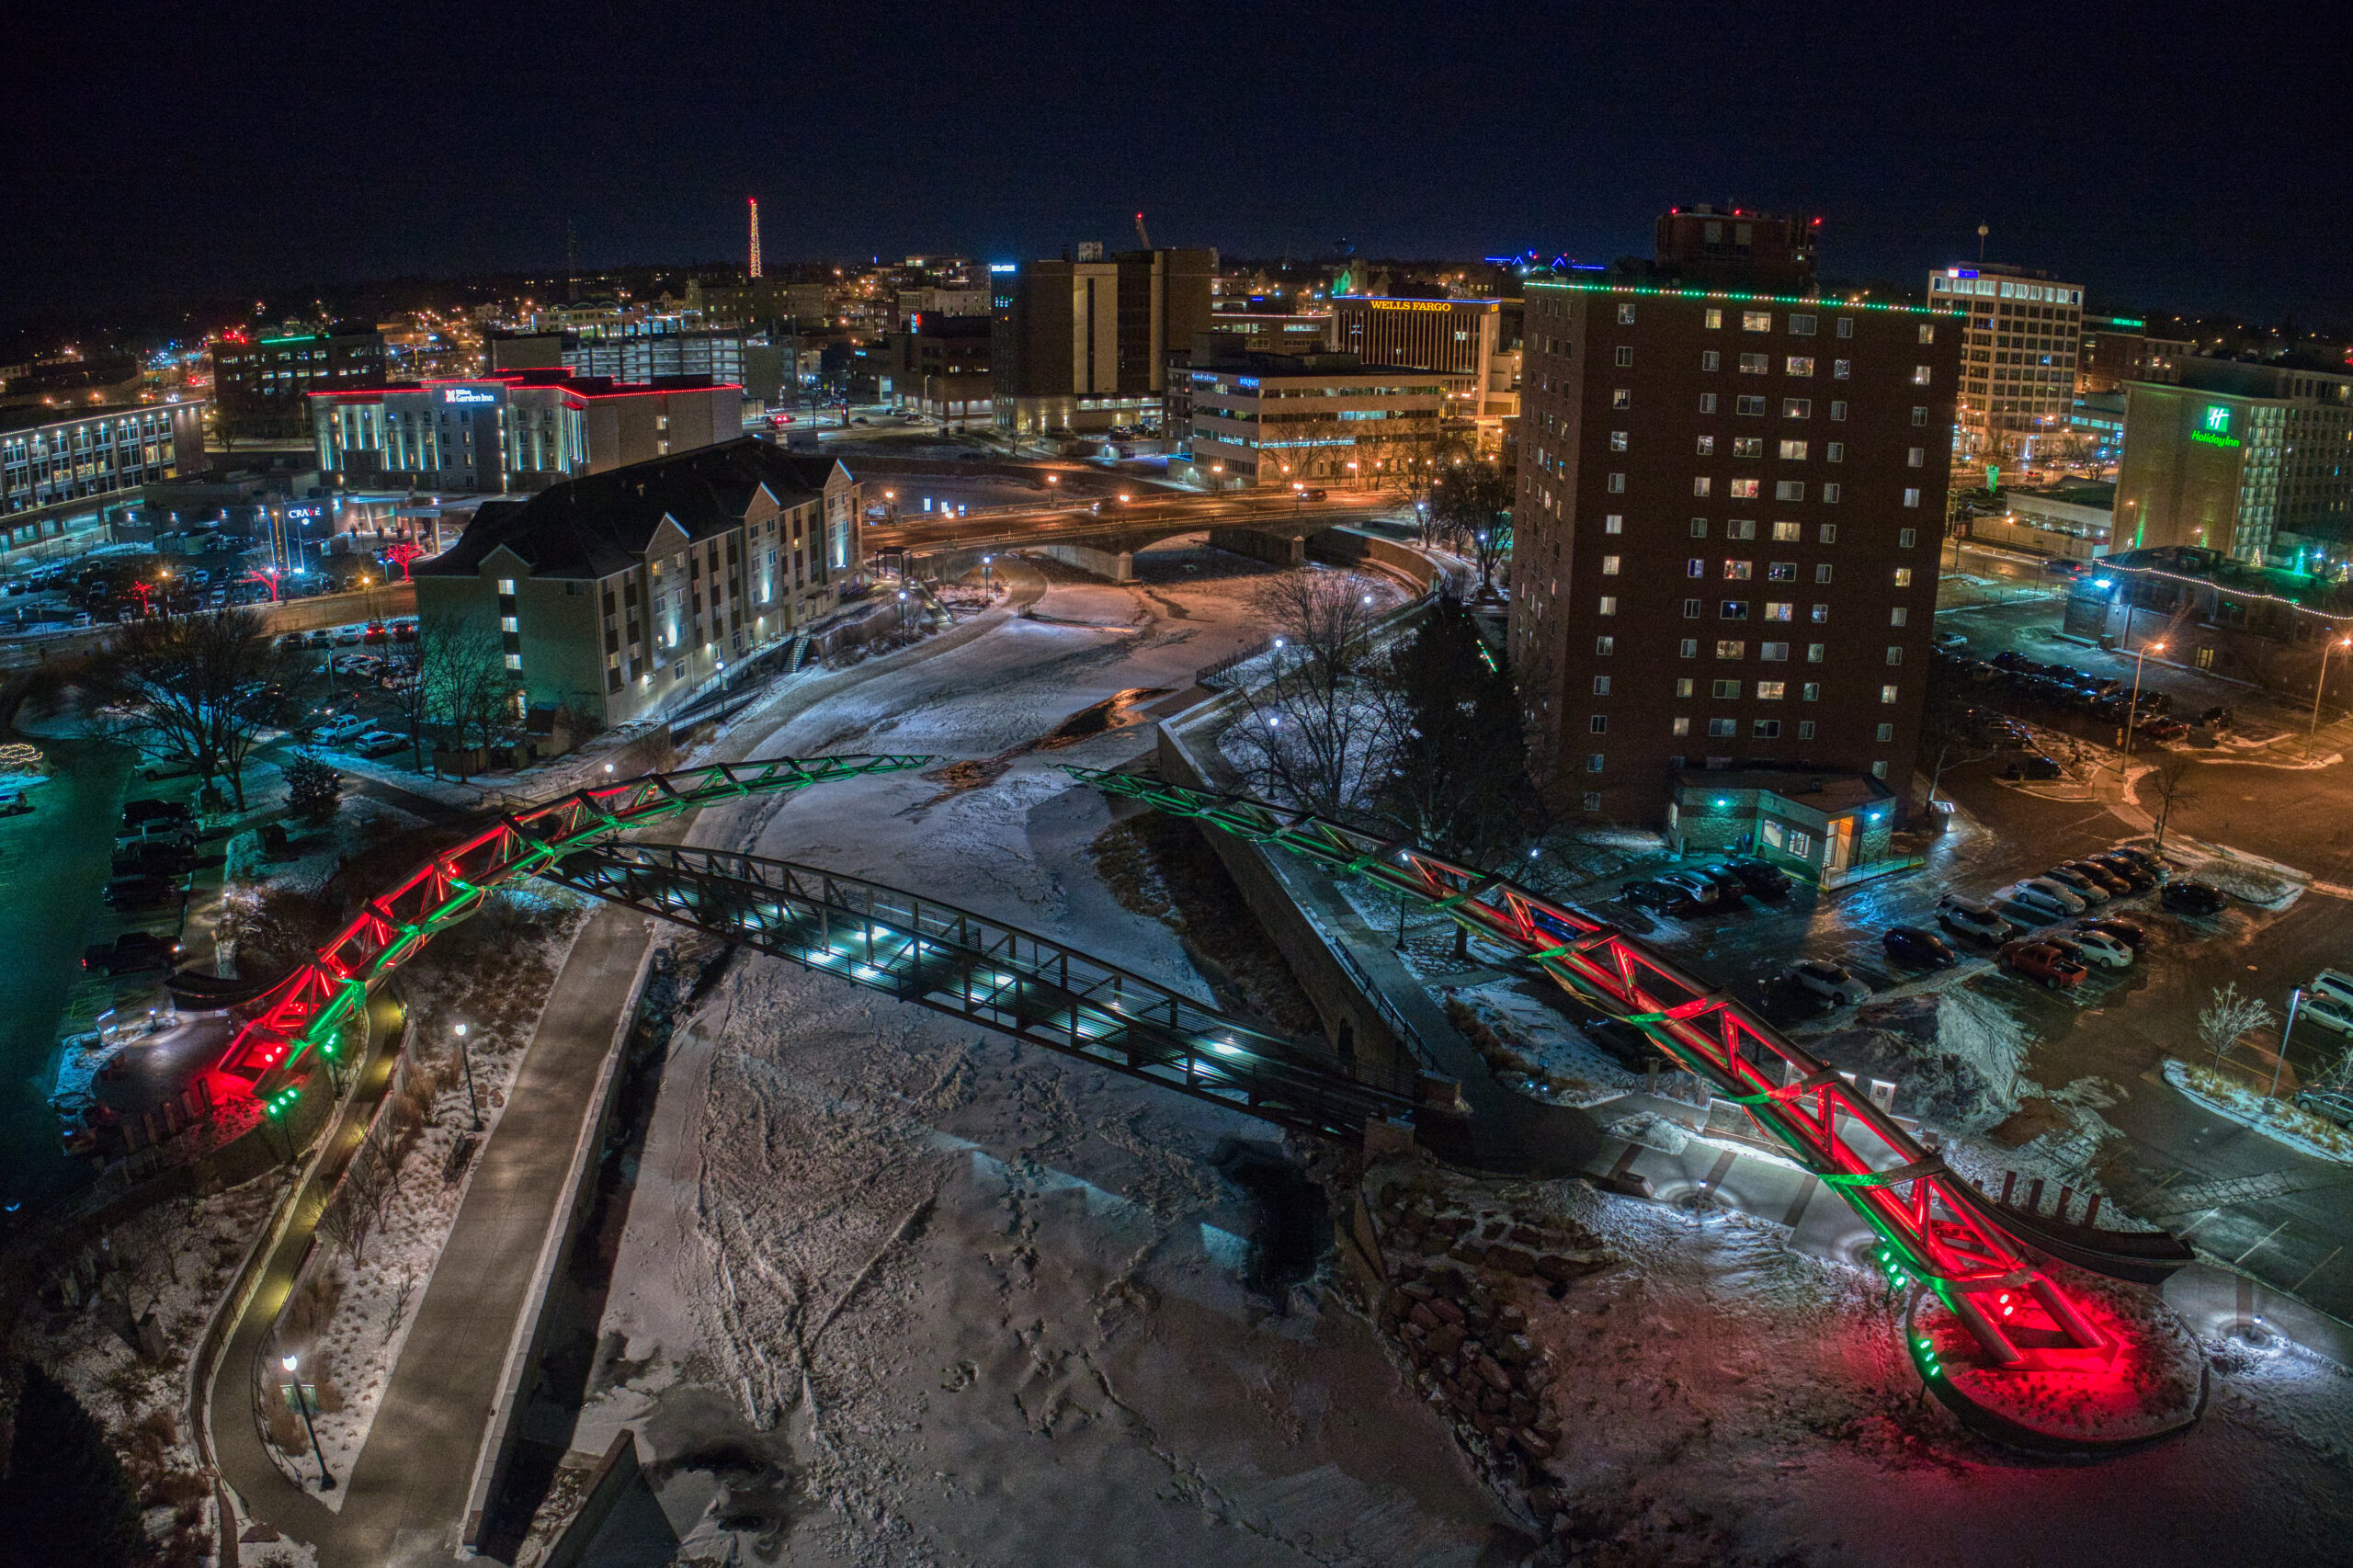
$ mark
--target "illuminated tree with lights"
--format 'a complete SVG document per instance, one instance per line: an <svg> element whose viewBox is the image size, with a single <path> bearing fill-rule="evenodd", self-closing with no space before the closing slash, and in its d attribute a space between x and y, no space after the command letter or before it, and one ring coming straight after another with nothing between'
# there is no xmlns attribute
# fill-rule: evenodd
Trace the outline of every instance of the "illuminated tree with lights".
<svg viewBox="0 0 2353 1568"><path fill-rule="evenodd" d="M411 581L410 563L426 554L423 547L412 540L403 540L391 545L382 552L384 561L389 564L397 565L401 572L401 579L404 584Z"/></svg>

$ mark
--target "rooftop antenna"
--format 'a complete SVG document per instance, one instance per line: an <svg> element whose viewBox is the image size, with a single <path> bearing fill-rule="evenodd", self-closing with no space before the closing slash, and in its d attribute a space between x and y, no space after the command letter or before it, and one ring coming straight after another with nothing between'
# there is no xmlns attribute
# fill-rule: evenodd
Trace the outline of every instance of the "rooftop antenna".
<svg viewBox="0 0 2353 1568"><path fill-rule="evenodd" d="M747 199L749 206L749 278L755 280L761 279L763 272L758 205L756 199Z"/></svg>
<svg viewBox="0 0 2353 1568"><path fill-rule="evenodd" d="M1148 251L1154 248L1146 230L1142 212L1139 211L1134 214L1134 225L1143 249Z"/></svg>
<svg viewBox="0 0 2353 1568"><path fill-rule="evenodd" d="M1989 226L1982 222L1977 227L1976 232L1980 241L1980 248L1979 260L1982 267L1984 260L1986 240L1989 233Z"/></svg>

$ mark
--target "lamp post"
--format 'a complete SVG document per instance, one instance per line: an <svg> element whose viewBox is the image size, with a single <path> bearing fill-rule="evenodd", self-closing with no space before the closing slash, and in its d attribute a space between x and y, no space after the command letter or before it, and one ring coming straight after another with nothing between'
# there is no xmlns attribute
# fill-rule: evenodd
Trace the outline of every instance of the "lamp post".
<svg viewBox="0 0 2353 1568"><path fill-rule="evenodd" d="M2315 690L2315 696L2308 731L2305 755L2308 759L2313 748L2325 681L2328 659L2332 651L2341 648L2353 648L2353 635L2344 638L2325 642Z"/></svg>
<svg viewBox="0 0 2353 1568"><path fill-rule="evenodd" d="M722 699L719 722L723 727L727 720L730 690L727 661L722 657L718 657L716 661L717 672L722 684Z"/></svg>
<svg viewBox="0 0 2353 1568"><path fill-rule="evenodd" d="M2131 756L2133 733L2136 726L2143 661L2149 652L2162 653L2165 645L2161 642L2144 644L2136 653L2135 676L2123 740L2123 761L2120 761L2120 777L2123 774Z"/></svg>
<svg viewBox="0 0 2353 1568"><path fill-rule="evenodd" d="M458 1043L468 1090L470 1117L473 1131L481 1131L483 1124L471 1068L470 1052L467 1044L468 1026L460 1021L453 1027Z"/></svg>
<svg viewBox="0 0 2353 1568"><path fill-rule="evenodd" d="M2305 993L2302 987L2291 988L2290 1007L2283 1028L2275 1063L2275 1073L2266 1097L2276 1097L2284 1069L2286 1054Z"/></svg>
<svg viewBox="0 0 2353 1568"><path fill-rule="evenodd" d="M993 554L984 554L982 562L983 570L983 589L985 595L991 591L992 580Z"/></svg>
<svg viewBox="0 0 2353 1568"><path fill-rule="evenodd" d="M298 1373L299 1357L288 1354L280 1358L281 1368L294 1379L292 1388L298 1408L311 1439L320 1470L322 1491L334 1490L336 1483L324 1460L306 1397Z"/></svg>

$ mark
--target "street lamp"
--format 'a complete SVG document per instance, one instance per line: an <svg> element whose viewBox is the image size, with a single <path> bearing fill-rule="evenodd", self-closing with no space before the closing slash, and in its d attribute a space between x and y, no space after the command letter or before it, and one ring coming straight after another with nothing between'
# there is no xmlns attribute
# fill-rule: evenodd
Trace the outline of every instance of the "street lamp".
<svg viewBox="0 0 2353 1568"><path fill-rule="evenodd" d="M463 1021L453 1026L460 1051L468 1090L470 1116L473 1131L481 1131L483 1124L471 1068L470 1052L467 1046L468 1027Z"/></svg>
<svg viewBox="0 0 2353 1568"><path fill-rule="evenodd" d="M984 595L990 591L993 562L993 554L983 554L983 561Z"/></svg>
<svg viewBox="0 0 2353 1568"><path fill-rule="evenodd" d="M299 1358L294 1355L285 1355L279 1360L284 1371L294 1378L292 1388L297 1404L313 1444L314 1454L320 1468L322 1491L334 1490L336 1483L327 1467L316 1433L311 1412L298 1372Z"/></svg>
<svg viewBox="0 0 2353 1568"><path fill-rule="evenodd" d="M723 726L727 719L729 694L729 682L727 673L727 661L722 657L718 657L715 662L718 675L722 684L722 701L719 722Z"/></svg>
<svg viewBox="0 0 2353 1568"><path fill-rule="evenodd" d="M2332 651L2340 648L2353 648L2353 635L2345 638L2325 642L2319 671L2312 716L2309 723L2305 755L2308 759L2312 751L2325 687L2328 658Z"/></svg>
<svg viewBox="0 0 2353 1568"><path fill-rule="evenodd" d="M2123 774L2131 753L2132 737L2137 722L2138 706L2143 662L2149 652L2164 653L2165 645L2162 642L2145 643L2136 653L2135 676L2124 735L2123 760L2120 762L2120 776Z"/></svg>

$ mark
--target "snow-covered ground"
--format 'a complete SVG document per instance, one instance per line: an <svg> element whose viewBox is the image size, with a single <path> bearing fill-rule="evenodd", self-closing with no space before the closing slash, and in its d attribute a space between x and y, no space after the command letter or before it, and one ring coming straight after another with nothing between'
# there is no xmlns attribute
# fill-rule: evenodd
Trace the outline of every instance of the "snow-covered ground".
<svg viewBox="0 0 2353 1568"><path fill-rule="evenodd" d="M1248 1290L1253 1203L1215 1165L1229 1141L1279 1152L1272 1129L777 963L740 962L674 1048L620 1253L594 1398L573 1447L599 1449L623 1424L636 1426L673 1516L699 1556L723 1557L722 1515L787 1562L1474 1562L1508 1521L1432 1416L1387 1369L1371 1326L1302 1289ZM899 774L708 816L696 835L919 889L1056 937L1208 997L1172 930L1119 907L1086 852L1112 819L1108 802L1061 775L1057 763L1112 764L1132 756L1150 731L1127 727L1053 751L1020 750L1091 704L1139 687L1183 688L1195 670L1260 636L1242 608L1251 574L1205 554L1199 570L1137 588L1054 587L1029 620L815 707L770 740L771 755L887 748L1006 764L979 789Z"/></svg>
<svg viewBox="0 0 2353 1568"><path fill-rule="evenodd" d="M1859 1271L1794 1253L1777 1224L1602 1197L1575 1183L1445 1181L1482 1206L1573 1221L1602 1238L1620 1261L1554 1296L1518 1281L1560 1440L1524 1487L1491 1488L1385 1333L1324 1274L1263 1278L1265 1217L1228 1172L1236 1144L1280 1152L1269 1129L766 959L738 962L677 1039L647 1142L574 1450L593 1453L631 1426L692 1562L1520 1562L1559 1522L1568 1561L1636 1564L2328 1562L2353 1512L2353 1391L2343 1373L2296 1355L2216 1344L2212 1411L2188 1436L2091 1470L2022 1465L1958 1433L1899 1355L1884 1295ZM888 748L995 765L955 778L892 775L706 814L695 836L918 889L1062 938L1206 997L1174 932L1118 905L1086 854L1112 809L1053 767L1129 759L1150 732L1120 728L1058 751L1029 748L1074 712L1124 692L1184 687L1191 670L1254 640L1236 582L1053 589L1028 620L809 708L763 747L769 755ZM2022 1089L2004 1020L1970 1017L1944 1044L1995 1088L1987 1113ZM1472 1016L1531 1040L1547 1011L1506 983L1464 976ZM1607 1065L1550 1040L1534 1054L1556 1072ZM2087 1086L2065 1134L2098 1136L2097 1096ZM1991 1155L2028 1166L2060 1156L2033 1148Z"/></svg>

